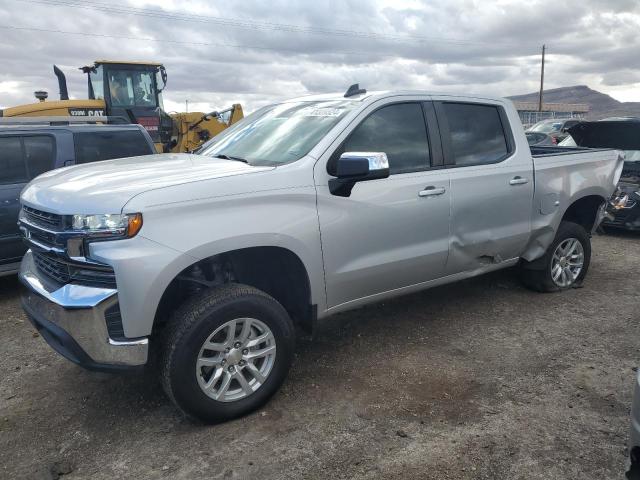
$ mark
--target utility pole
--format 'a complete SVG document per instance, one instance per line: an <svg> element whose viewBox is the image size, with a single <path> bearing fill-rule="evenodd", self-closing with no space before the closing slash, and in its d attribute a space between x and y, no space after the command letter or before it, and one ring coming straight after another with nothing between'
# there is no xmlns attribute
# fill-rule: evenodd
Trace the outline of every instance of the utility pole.
<svg viewBox="0 0 640 480"><path fill-rule="evenodd" d="M545 57L546 45L543 44L542 49L541 73L540 83L539 100L538 111L542 113L543 107L543 95L544 81L544 77Z"/></svg>

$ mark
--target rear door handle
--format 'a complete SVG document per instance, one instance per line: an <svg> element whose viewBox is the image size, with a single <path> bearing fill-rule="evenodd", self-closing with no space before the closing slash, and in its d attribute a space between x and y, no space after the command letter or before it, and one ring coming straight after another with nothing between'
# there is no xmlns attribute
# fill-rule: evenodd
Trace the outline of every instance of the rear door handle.
<svg viewBox="0 0 640 480"><path fill-rule="evenodd" d="M515 177L509 181L509 184L513 186L514 185L518 185L527 184L529 179L518 176L517 176Z"/></svg>
<svg viewBox="0 0 640 480"><path fill-rule="evenodd" d="M419 192L419 196L422 197L434 196L441 195L445 193L446 189L443 187L428 186L423 190Z"/></svg>

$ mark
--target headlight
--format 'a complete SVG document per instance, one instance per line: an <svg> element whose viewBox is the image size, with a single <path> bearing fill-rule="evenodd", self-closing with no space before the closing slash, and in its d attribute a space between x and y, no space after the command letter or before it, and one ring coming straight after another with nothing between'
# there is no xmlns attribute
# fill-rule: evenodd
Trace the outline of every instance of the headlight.
<svg viewBox="0 0 640 480"><path fill-rule="evenodd" d="M70 216L69 223L72 231L86 232L87 235L98 240L107 240L134 237L140 230L142 226L142 216L139 212L134 214L106 214L84 215L74 215Z"/></svg>
<svg viewBox="0 0 640 480"><path fill-rule="evenodd" d="M609 200L609 207L615 210L619 210L625 208L629 199L628 193L626 193L617 186L616 190Z"/></svg>

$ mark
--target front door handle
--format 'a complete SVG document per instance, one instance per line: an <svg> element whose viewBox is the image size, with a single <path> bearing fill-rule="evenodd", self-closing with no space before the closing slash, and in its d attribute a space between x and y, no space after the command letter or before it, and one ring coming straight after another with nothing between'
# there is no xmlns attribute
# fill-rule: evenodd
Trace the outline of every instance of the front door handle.
<svg viewBox="0 0 640 480"><path fill-rule="evenodd" d="M422 197L434 196L441 195L445 193L446 189L443 187L428 186L423 190L419 192L419 196Z"/></svg>
<svg viewBox="0 0 640 480"><path fill-rule="evenodd" d="M513 186L516 185L528 184L528 180L529 179L518 176L517 176L515 177L509 181L509 184Z"/></svg>

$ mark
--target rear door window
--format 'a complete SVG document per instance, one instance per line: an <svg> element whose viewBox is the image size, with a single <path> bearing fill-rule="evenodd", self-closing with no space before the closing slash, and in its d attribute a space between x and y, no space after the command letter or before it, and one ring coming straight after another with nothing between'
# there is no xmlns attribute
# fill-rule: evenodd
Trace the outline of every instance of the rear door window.
<svg viewBox="0 0 640 480"><path fill-rule="evenodd" d="M81 164L104 160L127 157L146 155L153 153L149 144L141 132L137 131L120 131L116 132L80 132L74 133L75 151L76 158L74 163Z"/></svg>
<svg viewBox="0 0 640 480"><path fill-rule="evenodd" d="M50 136L29 136L23 137L24 149L24 155L30 179L34 178L42 173L52 169L54 166L54 158L55 146L54 139Z"/></svg>
<svg viewBox="0 0 640 480"><path fill-rule="evenodd" d="M461 166L496 163L506 158L508 154L508 145L499 112L498 107L491 105L455 103L446 102L442 104L448 126L451 152L456 165Z"/></svg>
<svg viewBox="0 0 640 480"><path fill-rule="evenodd" d="M24 183L28 181L28 177L22 149L22 143L20 137L14 136L8 136L6 137L0 137L0 184L7 184Z"/></svg>

